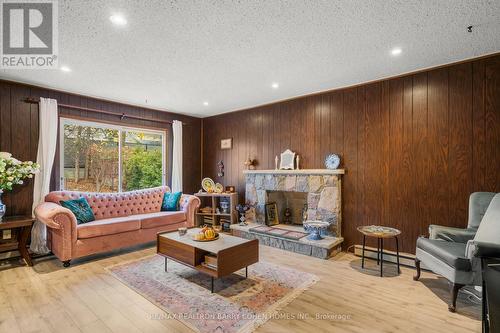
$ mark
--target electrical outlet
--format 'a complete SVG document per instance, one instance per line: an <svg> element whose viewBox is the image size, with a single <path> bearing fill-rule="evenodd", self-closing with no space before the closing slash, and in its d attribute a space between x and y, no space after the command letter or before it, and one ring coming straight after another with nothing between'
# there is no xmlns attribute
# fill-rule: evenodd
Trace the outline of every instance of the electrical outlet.
<svg viewBox="0 0 500 333"><path fill-rule="evenodd" d="M2 235L2 239L11 239L12 235L11 234L11 230L7 229L8 230L3 230Z"/></svg>

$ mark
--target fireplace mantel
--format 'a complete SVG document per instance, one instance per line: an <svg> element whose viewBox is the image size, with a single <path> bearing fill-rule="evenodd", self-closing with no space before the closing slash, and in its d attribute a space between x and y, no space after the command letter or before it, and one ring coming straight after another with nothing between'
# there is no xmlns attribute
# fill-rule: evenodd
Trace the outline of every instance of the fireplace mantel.
<svg viewBox="0 0 500 333"><path fill-rule="evenodd" d="M331 175L333 174L337 175L341 175L345 173L345 169L337 169L333 170L327 169L307 169L285 170L281 170L271 169L269 170L243 170L243 174L276 174L285 175L283 174L290 175Z"/></svg>

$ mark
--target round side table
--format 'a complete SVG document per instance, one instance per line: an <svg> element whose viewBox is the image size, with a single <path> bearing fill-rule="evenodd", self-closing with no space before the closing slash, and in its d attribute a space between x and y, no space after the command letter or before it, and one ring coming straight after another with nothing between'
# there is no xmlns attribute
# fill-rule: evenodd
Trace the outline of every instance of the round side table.
<svg viewBox="0 0 500 333"><path fill-rule="evenodd" d="M398 274L402 273L400 270L399 255L399 244L398 237L401 233L401 231L397 229L389 227L381 226L361 226L356 228L363 236L362 259L362 268L364 268L364 261L365 257L364 255L365 249L366 237L373 237L377 238L377 266L380 262L380 276L383 277L383 245L384 239L390 238L394 238L396 242L396 248L397 264Z"/></svg>

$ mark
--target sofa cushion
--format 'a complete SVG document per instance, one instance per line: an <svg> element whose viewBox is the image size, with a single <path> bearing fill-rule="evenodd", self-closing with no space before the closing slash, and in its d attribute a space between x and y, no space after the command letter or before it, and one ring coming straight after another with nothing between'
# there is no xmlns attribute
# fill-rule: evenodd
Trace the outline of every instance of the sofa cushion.
<svg viewBox="0 0 500 333"><path fill-rule="evenodd" d="M97 237L101 236L115 234L130 231L139 230L141 226L139 216L135 215L136 216L121 217L97 220L95 221L83 224L77 226L77 238L79 239Z"/></svg>
<svg viewBox="0 0 500 333"><path fill-rule="evenodd" d="M91 208L86 199L86 198L82 197L82 198L72 200L60 201L61 206L66 208L72 211L76 218L78 224L82 224L94 221L95 217Z"/></svg>
<svg viewBox="0 0 500 333"><path fill-rule="evenodd" d="M168 225L182 222L186 221L186 214L182 211L166 211L164 212L150 213L146 214L142 214L139 216L141 220L141 228L145 229L158 227L164 225Z"/></svg>
<svg viewBox="0 0 500 333"><path fill-rule="evenodd" d="M161 211L178 211L179 209L179 203L182 193L183 192L177 192L173 193L169 192L165 192L163 198L161 209Z"/></svg>
<svg viewBox="0 0 500 333"><path fill-rule="evenodd" d="M442 240L437 240L420 237L417 240L417 248L418 248L441 260L445 263L454 268L458 270L465 271L471 271L471 265L470 260L466 258L466 244L464 243L450 242Z"/></svg>

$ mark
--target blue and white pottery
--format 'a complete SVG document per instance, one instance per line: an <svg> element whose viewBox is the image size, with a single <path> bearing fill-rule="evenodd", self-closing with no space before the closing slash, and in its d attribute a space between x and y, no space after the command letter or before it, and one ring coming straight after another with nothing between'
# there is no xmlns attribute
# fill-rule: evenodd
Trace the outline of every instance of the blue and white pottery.
<svg viewBox="0 0 500 333"><path fill-rule="evenodd" d="M329 169L333 170L338 168L340 164L340 157L336 154L329 154L325 159L325 166L328 170Z"/></svg>
<svg viewBox="0 0 500 333"><path fill-rule="evenodd" d="M304 223L304 227L307 232L309 232L309 237L308 235L307 239L312 240L319 240L323 239L322 235L327 228L329 227L329 223L328 222L316 221L312 221Z"/></svg>
<svg viewBox="0 0 500 333"><path fill-rule="evenodd" d="M5 204L3 204L2 200L2 196L3 192L4 191L0 190L0 221L2 221L2 219L6 212L6 208Z"/></svg>

